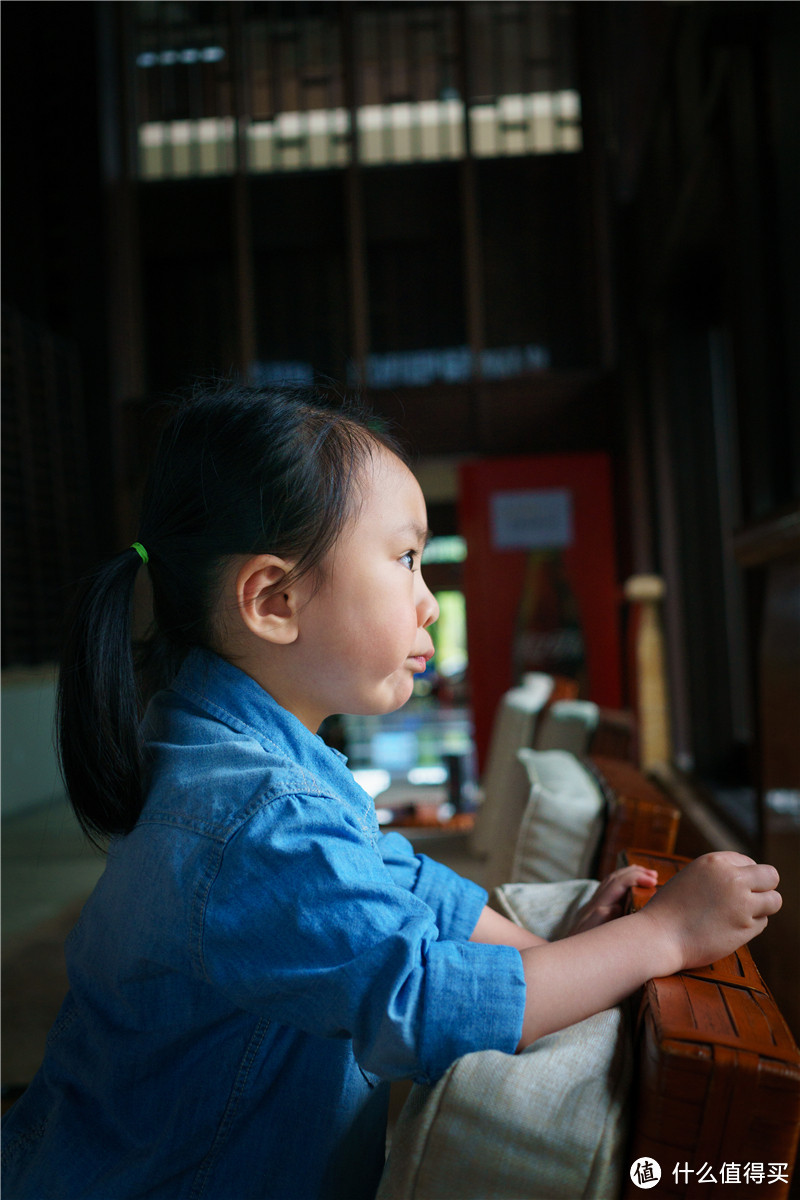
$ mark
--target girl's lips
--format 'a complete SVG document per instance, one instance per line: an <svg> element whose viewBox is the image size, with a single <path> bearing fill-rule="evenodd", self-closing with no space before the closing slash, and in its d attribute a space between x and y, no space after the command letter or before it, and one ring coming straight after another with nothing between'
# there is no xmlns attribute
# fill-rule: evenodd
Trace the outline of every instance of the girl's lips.
<svg viewBox="0 0 800 1200"><path fill-rule="evenodd" d="M425 671L429 660L433 657L433 650L431 650L419 655L410 655L409 660L414 666L414 671L421 673Z"/></svg>

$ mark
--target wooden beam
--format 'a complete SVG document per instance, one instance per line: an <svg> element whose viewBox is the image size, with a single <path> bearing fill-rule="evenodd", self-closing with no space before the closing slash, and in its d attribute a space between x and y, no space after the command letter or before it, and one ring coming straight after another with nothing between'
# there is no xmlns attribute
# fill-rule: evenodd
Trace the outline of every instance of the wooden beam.
<svg viewBox="0 0 800 1200"><path fill-rule="evenodd" d="M243 379L249 380L257 357L252 228L248 176L247 149L247 132L250 122L247 99L250 94L246 78L246 65L244 57L244 32L243 5L241 0L233 0L228 9L231 50L231 69L235 132L235 165L232 193L232 247L237 318L237 337L238 369Z"/></svg>
<svg viewBox="0 0 800 1200"><path fill-rule="evenodd" d="M342 59L345 95L350 118L350 156L344 174L346 239L350 308L350 347L358 383L362 388L367 382L367 363L370 343L367 253L358 139L358 110L360 102L356 48L355 44L356 32L352 5L344 0L340 5L341 19Z"/></svg>

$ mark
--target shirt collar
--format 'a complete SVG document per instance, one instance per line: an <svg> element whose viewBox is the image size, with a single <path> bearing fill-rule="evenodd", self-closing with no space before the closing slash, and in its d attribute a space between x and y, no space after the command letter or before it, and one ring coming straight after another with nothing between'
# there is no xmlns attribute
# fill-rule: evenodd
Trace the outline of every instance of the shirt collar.
<svg viewBox="0 0 800 1200"><path fill-rule="evenodd" d="M338 750L327 745L319 735L310 731L299 719L283 707L252 678L235 665L212 652L195 647L187 656L170 689L190 700L208 714L240 731L248 731L272 748L283 752L296 762L310 768L318 768L327 760L329 769L331 757L346 767L347 757Z"/></svg>

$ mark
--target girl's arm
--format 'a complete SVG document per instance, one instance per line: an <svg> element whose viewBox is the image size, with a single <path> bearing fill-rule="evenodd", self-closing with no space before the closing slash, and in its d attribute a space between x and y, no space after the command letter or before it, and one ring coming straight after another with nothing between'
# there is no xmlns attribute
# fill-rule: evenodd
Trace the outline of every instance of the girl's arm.
<svg viewBox="0 0 800 1200"><path fill-rule="evenodd" d="M651 978L711 963L729 954L763 930L769 916L778 911L782 900L775 889L779 881L776 869L733 852L707 854L688 865L666 885L638 912L609 922L554 943L545 943L521 949L527 992L520 1049L545 1034L566 1027L622 1001Z"/></svg>
<svg viewBox="0 0 800 1200"><path fill-rule="evenodd" d="M469 941L511 946L521 950L548 944L546 940L526 930L487 906L483 910Z"/></svg>
<svg viewBox="0 0 800 1200"><path fill-rule="evenodd" d="M570 935L599 925L620 915L624 898L630 887L637 886L654 886L657 882L657 872L635 865L615 871L602 882L593 896L579 911ZM547 944L546 940L517 925L490 908L485 906L470 939L475 942L510 945L520 950Z"/></svg>

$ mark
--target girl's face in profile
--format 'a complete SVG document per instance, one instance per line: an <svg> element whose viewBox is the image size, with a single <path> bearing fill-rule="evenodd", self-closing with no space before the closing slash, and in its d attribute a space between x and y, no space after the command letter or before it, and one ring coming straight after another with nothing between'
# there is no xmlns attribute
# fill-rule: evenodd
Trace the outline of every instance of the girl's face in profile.
<svg viewBox="0 0 800 1200"><path fill-rule="evenodd" d="M306 680L303 709L295 714L314 731L324 718L335 713L376 714L394 711L410 698L414 674L423 671L434 650L428 628L438 618L438 604L423 580L420 567L422 552L428 535L426 506L419 484L405 465L387 450L379 449L363 468L360 503L324 564L324 582L303 606L296 649L301 652Z"/></svg>

